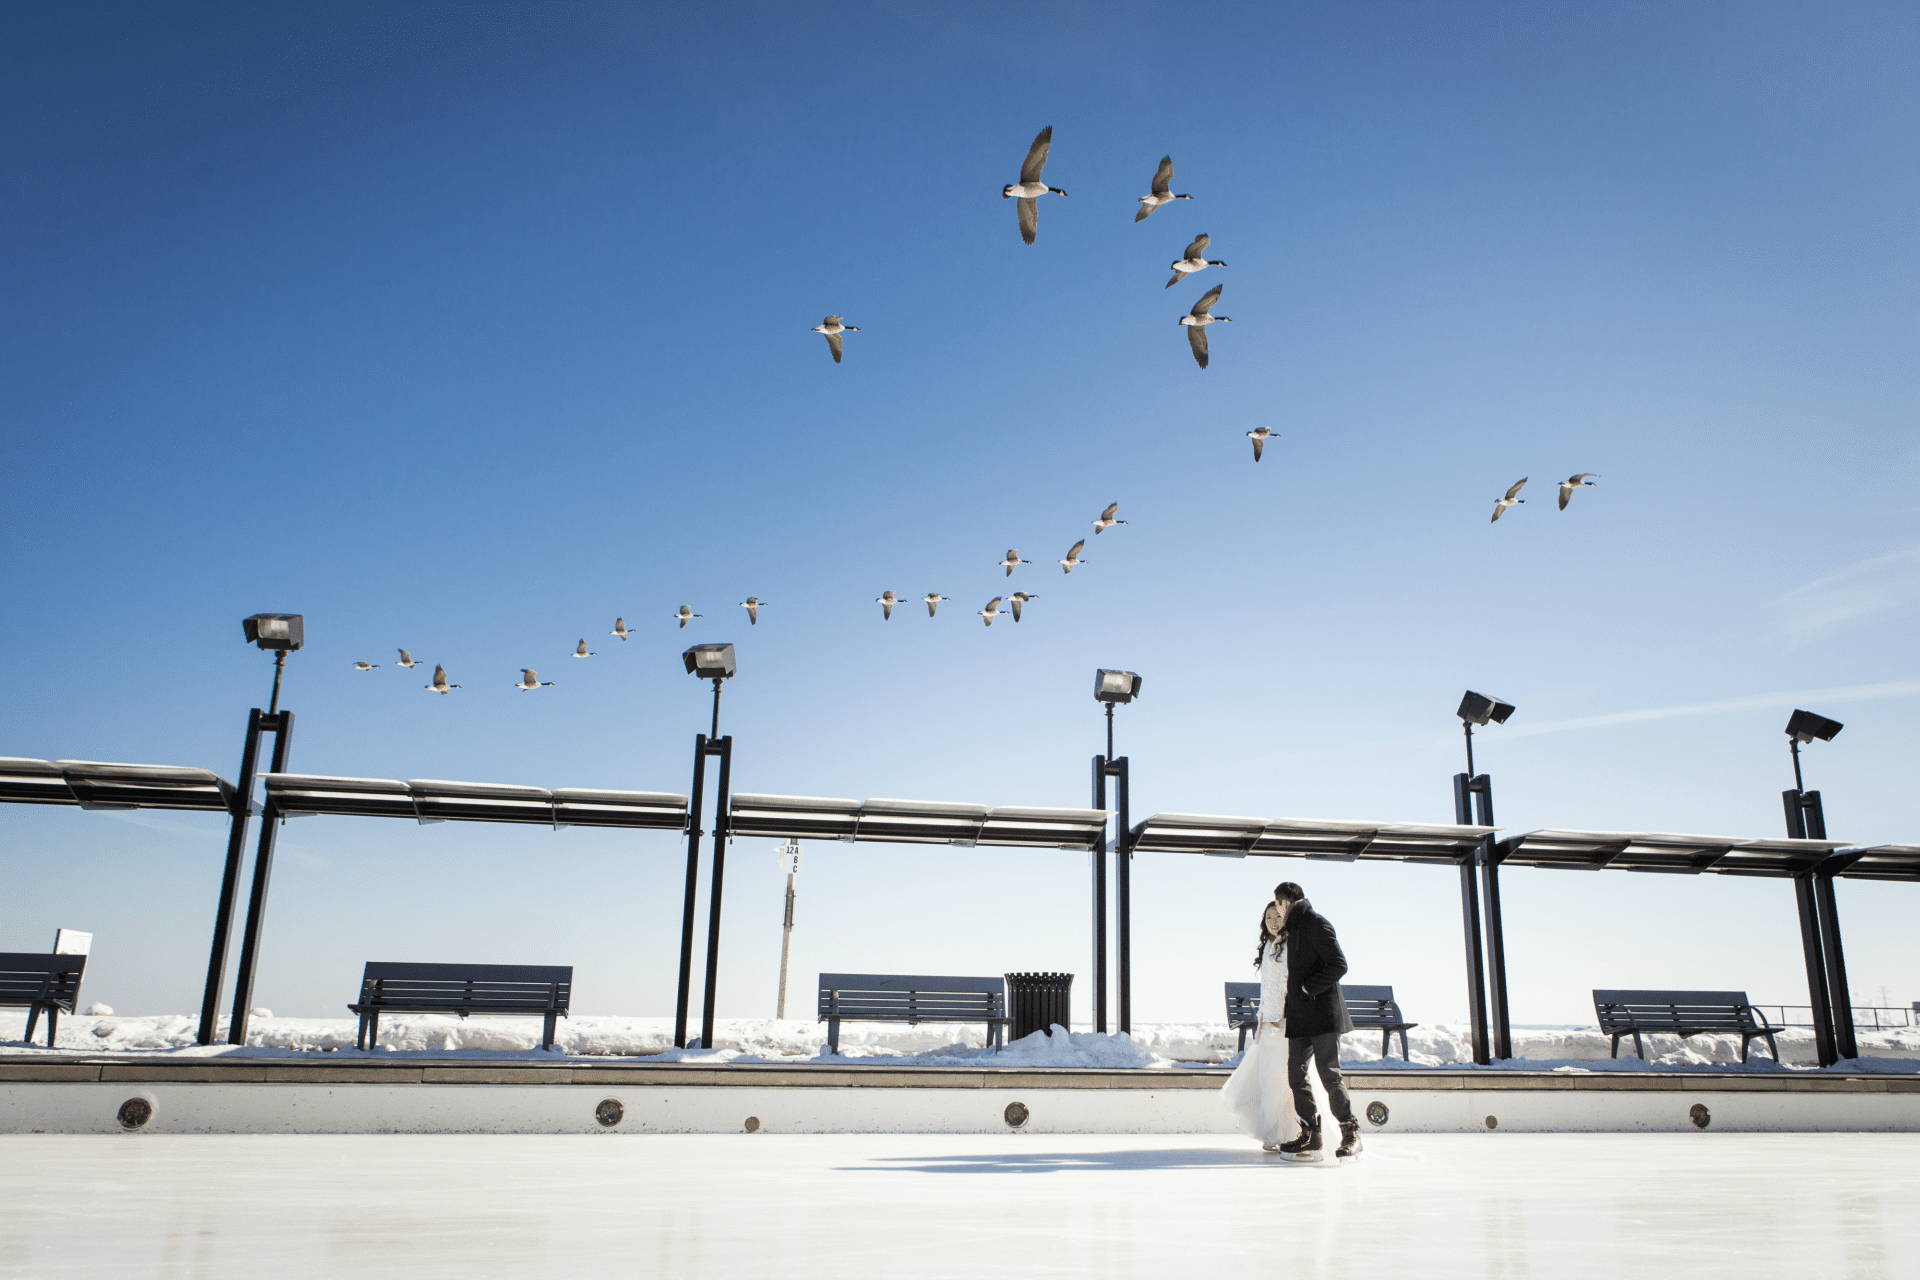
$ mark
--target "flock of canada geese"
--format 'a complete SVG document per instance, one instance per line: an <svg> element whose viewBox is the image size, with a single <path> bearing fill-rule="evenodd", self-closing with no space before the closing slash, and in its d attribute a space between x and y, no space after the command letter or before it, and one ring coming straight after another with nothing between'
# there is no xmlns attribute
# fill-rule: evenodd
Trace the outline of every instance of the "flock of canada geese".
<svg viewBox="0 0 1920 1280"><path fill-rule="evenodd" d="M1015 202L1018 226L1022 241L1031 246L1037 239L1039 199L1049 194L1067 197L1066 190L1048 185L1043 176L1052 143L1052 126L1045 127L1036 135L1021 166L1019 182L1004 185L1002 196ZM1186 330L1193 358L1201 369L1208 368L1210 357L1207 327L1216 323L1231 323L1231 317L1211 314L1224 289L1217 285L1201 297L1178 322ZM1173 161L1168 155L1160 160L1148 194L1139 197L1134 222L1144 221L1160 208L1177 200L1193 200L1192 194L1171 192ZM1191 275L1212 267L1226 267L1226 261L1206 258L1211 236L1204 233L1197 235L1170 267L1173 273L1165 287L1169 288ZM859 327L846 324L843 316L829 315L809 331L824 335L834 363L843 362L845 333L859 332ZM1257 462L1262 441L1256 438L1255 453Z"/></svg>
<svg viewBox="0 0 1920 1280"><path fill-rule="evenodd" d="M1014 201L1020 238L1030 246L1037 241L1039 200L1046 195L1068 196L1066 190L1048 185L1043 175L1050 153L1053 129L1050 125L1036 134L1021 165L1019 181L1003 186L1002 197ZM1215 284L1177 321L1186 331L1192 357L1201 370L1210 363L1208 327L1231 320L1230 316L1212 314L1224 288ZM1174 168L1171 156L1161 157L1147 194L1139 197L1134 223L1143 222L1165 205L1195 197L1171 191ZM1204 233L1196 235L1170 267L1167 289L1208 268L1228 266L1225 261L1206 257L1211 237ZM1025 606L1038 596L1022 590L992 597L977 614L988 628L1001 616L1003 602L1015 623L1021 622ZM844 362L845 335L861 331L838 315L829 315L809 331L823 335L835 365ZM1496 523L1509 508L1526 503L1519 495L1529 480L1524 476L1495 501L1491 521ZM1597 473L1580 472L1559 483L1558 507L1564 511L1574 490L1592 486ZM1255 464L1261 461L1266 443L1279 435L1264 426L1246 432ZM536 669L521 668L521 679L512 686L523 693L555 686L555 682L540 680ZM1057 562L1065 575L1087 562L1081 555L1088 539L1082 538ZM1118 502L1109 504L1092 523L1095 536L1127 521L1116 519ZM444 695L463 686L448 681L444 666L437 664L426 690ZM884 622L891 620L895 606L908 601L889 589L876 598ZM999 562L1006 578L1030 562L1011 547ZM930 590L919 599L932 619L949 597ZM757 625L759 610L769 603L750 595L738 605L747 611L750 625ZM693 620L705 617L683 604L672 616L682 630ZM635 633L618 617L609 633L624 642ZM578 660L598 657L582 637L570 656ZM419 665L403 647L394 666L410 669ZM353 664L356 670L369 673L380 665L362 660Z"/></svg>

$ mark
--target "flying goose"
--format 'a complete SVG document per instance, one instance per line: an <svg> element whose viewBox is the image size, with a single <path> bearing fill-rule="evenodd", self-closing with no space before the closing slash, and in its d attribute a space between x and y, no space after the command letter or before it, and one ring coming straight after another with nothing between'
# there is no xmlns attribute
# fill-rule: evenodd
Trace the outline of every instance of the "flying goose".
<svg viewBox="0 0 1920 1280"><path fill-rule="evenodd" d="M619 638L624 642L628 640L632 633L625 623L623 617L617 617L614 627L609 633Z"/></svg>
<svg viewBox="0 0 1920 1280"><path fill-rule="evenodd" d="M750 625L757 625L757 612L760 607L764 607L764 603L756 596L749 596L746 600L739 602L739 606L744 608L749 612Z"/></svg>
<svg viewBox="0 0 1920 1280"><path fill-rule="evenodd" d="M398 649L399 658L396 665L405 668L411 668L421 664L412 659L407 649L402 648Z"/></svg>
<svg viewBox="0 0 1920 1280"><path fill-rule="evenodd" d="M1037 593L1014 592L1009 598L1013 619L1017 624L1021 619L1023 605L1029 600L1037 597Z"/></svg>
<svg viewBox="0 0 1920 1280"><path fill-rule="evenodd" d="M876 598L876 603L881 603L883 610L883 620L890 620L894 606L900 602L894 591L888 588L880 597Z"/></svg>
<svg viewBox="0 0 1920 1280"><path fill-rule="evenodd" d="M1497 500L1491 517L1490 522L1497 521L1511 505L1524 504L1525 500L1516 496L1528 481L1528 477L1524 477L1509 487L1502 499Z"/></svg>
<svg viewBox="0 0 1920 1280"><path fill-rule="evenodd" d="M1577 487L1593 487L1592 480L1598 473L1579 473L1572 476L1567 480L1560 483L1558 497L1558 508L1562 510L1566 509L1572 493Z"/></svg>
<svg viewBox="0 0 1920 1280"><path fill-rule="evenodd" d="M938 604L949 598L930 591L922 599L926 605L930 619L935 617Z"/></svg>
<svg viewBox="0 0 1920 1280"><path fill-rule="evenodd" d="M1041 176L1049 155L1053 127L1049 126L1037 133L1023 164L1019 183L1005 185L1002 198L1017 198L1017 212L1021 237L1026 244L1034 244L1037 233L1037 197L1049 193L1067 196L1066 191L1048 186Z"/></svg>
<svg viewBox="0 0 1920 1280"><path fill-rule="evenodd" d="M1084 547L1087 540L1081 539L1074 544L1065 557L1058 562L1063 567L1063 574L1070 574L1074 568L1087 562L1080 558L1080 552Z"/></svg>
<svg viewBox="0 0 1920 1280"><path fill-rule="evenodd" d="M1173 164L1170 156L1164 156L1160 162L1152 182L1150 194L1139 198L1140 207L1134 219L1136 223L1146 219L1161 206L1176 200L1192 200L1192 195L1171 193L1170 184L1173 172Z"/></svg>
<svg viewBox="0 0 1920 1280"><path fill-rule="evenodd" d="M1164 287L1170 288L1187 275L1203 270L1209 266L1223 267L1228 264L1223 261L1206 259L1203 254L1210 242L1210 236L1204 233L1195 237L1187 247L1182 258L1171 263L1170 267L1174 273Z"/></svg>
<svg viewBox="0 0 1920 1280"><path fill-rule="evenodd" d="M842 363L843 351L843 333L860 331L859 327L844 325L842 316L830 315L825 317L821 324L813 327L810 331L823 334L831 351L833 361L837 364Z"/></svg>
<svg viewBox="0 0 1920 1280"><path fill-rule="evenodd" d="M1092 522L1097 535L1110 526L1127 524L1125 520L1118 520L1114 518L1118 504L1115 502L1108 505L1097 519Z"/></svg>
<svg viewBox="0 0 1920 1280"><path fill-rule="evenodd" d="M678 619L679 628L684 629L690 619L700 618L704 616L691 611L690 606L682 604L674 615Z"/></svg>
<svg viewBox="0 0 1920 1280"><path fill-rule="evenodd" d="M982 617L984 625L990 627L993 621L999 614L999 607L1003 597L996 596L988 602L986 606L977 613Z"/></svg>
<svg viewBox="0 0 1920 1280"><path fill-rule="evenodd" d="M423 688L445 695L451 690L462 687L460 684L448 684L446 673L443 665L436 665L432 682Z"/></svg>
<svg viewBox="0 0 1920 1280"><path fill-rule="evenodd" d="M597 656L597 653L590 651L584 638L578 641L576 649L570 656L577 658L589 658L593 656Z"/></svg>
<svg viewBox="0 0 1920 1280"><path fill-rule="evenodd" d="M1219 300L1224 286L1216 285L1195 304L1189 314L1179 319L1179 324L1188 328L1189 340L1194 358L1201 369L1207 369L1209 361L1209 346L1205 326L1219 322L1231 322L1231 317L1211 315L1211 307Z"/></svg>
<svg viewBox="0 0 1920 1280"><path fill-rule="evenodd" d="M379 664L374 664L361 660L357 660L354 665L355 669L361 671L369 671L377 668Z"/></svg>
<svg viewBox="0 0 1920 1280"><path fill-rule="evenodd" d="M1028 564L1032 562L1020 558L1016 549L1009 549L1002 561L998 563L1005 569L1005 576L1010 576L1016 566Z"/></svg>
<svg viewBox="0 0 1920 1280"><path fill-rule="evenodd" d="M532 669L522 669L522 679L514 686L523 691L535 690L544 687L554 687L554 682L542 682L538 680L536 671Z"/></svg>
<svg viewBox="0 0 1920 1280"><path fill-rule="evenodd" d="M1261 459L1265 442L1269 439L1278 437L1278 433L1273 432L1268 428L1263 426L1244 433L1252 442L1253 460L1258 463Z"/></svg>

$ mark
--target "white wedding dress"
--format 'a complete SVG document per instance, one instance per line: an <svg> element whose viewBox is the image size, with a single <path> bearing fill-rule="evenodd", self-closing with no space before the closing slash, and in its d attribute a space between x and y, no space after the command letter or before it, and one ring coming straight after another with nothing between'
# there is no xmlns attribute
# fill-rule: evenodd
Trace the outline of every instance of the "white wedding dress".
<svg viewBox="0 0 1920 1280"><path fill-rule="evenodd" d="M1249 1041L1241 1062L1222 1089L1221 1095L1241 1130L1268 1147L1293 1139L1299 1132L1288 1079L1288 1049L1284 1021L1287 968L1284 946L1269 945L1263 954L1259 970L1261 994L1260 1023L1257 1036Z"/></svg>

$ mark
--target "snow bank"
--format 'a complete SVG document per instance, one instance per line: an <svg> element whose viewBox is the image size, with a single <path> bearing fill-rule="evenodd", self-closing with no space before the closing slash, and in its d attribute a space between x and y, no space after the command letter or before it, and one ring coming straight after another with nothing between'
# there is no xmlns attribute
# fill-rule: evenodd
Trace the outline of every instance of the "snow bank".
<svg viewBox="0 0 1920 1280"><path fill-rule="evenodd" d="M583 1016L562 1020L553 1052L538 1050L539 1020L526 1018L387 1017L381 1021L382 1048L369 1054L353 1049L356 1025L352 1018L252 1017L246 1047L195 1045L196 1019L185 1014L147 1015L78 1014L61 1018L58 1049L44 1049L44 1022L32 1047L23 1042L25 1011L0 1009L0 1052L48 1054L162 1053L183 1058L232 1055L278 1057L324 1051L346 1057L409 1055L446 1058L553 1057L617 1058L671 1061L1106 1068L1121 1069L1236 1065L1236 1032L1205 1024L1147 1024L1127 1036L1053 1028L995 1050L985 1049L985 1027L949 1024L843 1023L838 1055L826 1052L824 1023L795 1020L723 1020L713 1050L674 1050L670 1018ZM1742 1068L1735 1037L1646 1036L1648 1059L1633 1057L1629 1041L1618 1059L1608 1058L1608 1038L1594 1029L1516 1029L1515 1057L1490 1069L1579 1071L1669 1069L1773 1071L1811 1069L1816 1059L1812 1030L1792 1027L1777 1034L1784 1065L1776 1066L1759 1040ZM1471 1038L1464 1027L1438 1024L1409 1032L1410 1061L1380 1057L1378 1033L1354 1033L1345 1039L1341 1059L1352 1068L1395 1069L1471 1066ZM1920 1073L1920 1027L1858 1033L1862 1057L1836 1069L1855 1072Z"/></svg>

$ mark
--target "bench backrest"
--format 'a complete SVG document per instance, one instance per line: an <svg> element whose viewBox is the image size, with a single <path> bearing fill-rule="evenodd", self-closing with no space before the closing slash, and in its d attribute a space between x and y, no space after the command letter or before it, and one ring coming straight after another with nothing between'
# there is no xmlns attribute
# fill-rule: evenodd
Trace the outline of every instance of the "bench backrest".
<svg viewBox="0 0 1920 1280"><path fill-rule="evenodd" d="M1658 1031L1664 1029L1699 1031L1752 1031L1757 1025L1745 991L1596 990L1592 992L1600 1030L1610 1033L1616 1030Z"/></svg>
<svg viewBox="0 0 1920 1280"><path fill-rule="evenodd" d="M1342 984L1341 989L1349 1017L1356 1029L1378 1029L1398 1026L1405 1022L1390 985Z"/></svg>
<svg viewBox="0 0 1920 1280"><path fill-rule="evenodd" d="M1005 979L1000 976L987 977L821 973L819 980L819 1017L926 1019L1006 1016Z"/></svg>
<svg viewBox="0 0 1920 1280"><path fill-rule="evenodd" d="M1396 1002L1391 985L1342 984L1340 990L1350 1018L1356 1029L1378 1029L1390 1026L1396 1027L1405 1021ZM1250 1026L1258 1021L1260 1002L1260 985L1256 982L1228 982L1224 984L1229 1027Z"/></svg>
<svg viewBox="0 0 1920 1280"><path fill-rule="evenodd" d="M1229 981L1224 984L1227 1019L1230 1027L1251 1026L1257 1022L1260 1002L1260 986L1259 982Z"/></svg>
<svg viewBox="0 0 1920 1280"><path fill-rule="evenodd" d="M394 1005L436 1003L504 1011L569 1010L573 966L504 965L389 962L367 962L363 976L360 1003Z"/></svg>
<svg viewBox="0 0 1920 1280"><path fill-rule="evenodd" d="M71 1012L77 996L87 958L83 955L62 955L35 953L0 953L0 1005L52 1004Z"/></svg>

